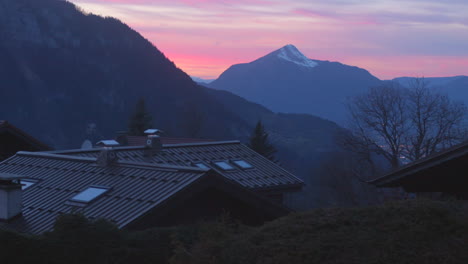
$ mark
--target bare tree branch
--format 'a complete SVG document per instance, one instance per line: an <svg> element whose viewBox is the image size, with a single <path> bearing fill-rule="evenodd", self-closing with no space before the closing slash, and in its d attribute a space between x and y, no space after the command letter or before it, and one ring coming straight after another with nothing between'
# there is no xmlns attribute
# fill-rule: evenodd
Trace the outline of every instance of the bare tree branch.
<svg viewBox="0 0 468 264"><path fill-rule="evenodd" d="M464 104L451 101L446 95L440 94L428 88L428 84L424 78L416 78L409 88L404 88L392 83L379 87L372 88L365 94L351 98L348 103L351 124L350 128L351 133L343 137L341 142L345 149L352 151L364 159L370 159L370 152L382 154L395 169L404 161L415 161L458 143L466 139L467 131L465 124L467 110Z"/></svg>

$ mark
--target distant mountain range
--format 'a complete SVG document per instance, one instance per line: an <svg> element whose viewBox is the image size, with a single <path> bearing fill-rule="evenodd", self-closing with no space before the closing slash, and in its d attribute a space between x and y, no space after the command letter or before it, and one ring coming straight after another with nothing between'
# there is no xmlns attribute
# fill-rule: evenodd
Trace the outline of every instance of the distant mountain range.
<svg viewBox="0 0 468 264"><path fill-rule="evenodd" d="M437 90L439 92L447 94L452 100L461 101L465 103L468 107L468 76L455 76L453 77L428 77L424 78L428 85L430 87ZM410 87L415 78L413 77L399 77L392 80L406 87Z"/></svg>
<svg viewBox="0 0 468 264"><path fill-rule="evenodd" d="M219 78L207 84L208 87L232 92L254 102L264 105L276 112L293 113L304 113L316 115L333 121L345 126L348 117L345 104L348 97L354 96L364 92L370 87L384 85L386 81L380 80L364 69L335 62L323 61L310 59L303 55L294 45L287 45L250 63L238 64L232 66L222 73ZM468 76L458 76L456 77L434 78L426 78L431 87L437 88L441 91L445 92L455 100L463 100L468 106ZM413 78L403 77L392 80L407 87Z"/></svg>
<svg viewBox="0 0 468 264"><path fill-rule="evenodd" d="M346 65L336 62L313 60L306 57L294 45L287 45L275 51L250 63L238 64L231 66L214 81L208 84L209 87L232 92L252 101L259 103L277 112L292 113L306 113L315 115L343 124L346 119L345 101L347 97L363 92L370 87L379 85L383 82L372 75L366 70L356 67Z"/></svg>
<svg viewBox="0 0 468 264"><path fill-rule="evenodd" d="M202 85L210 83L216 79L205 79L193 76L191 76L192 80L197 83L202 84Z"/></svg>

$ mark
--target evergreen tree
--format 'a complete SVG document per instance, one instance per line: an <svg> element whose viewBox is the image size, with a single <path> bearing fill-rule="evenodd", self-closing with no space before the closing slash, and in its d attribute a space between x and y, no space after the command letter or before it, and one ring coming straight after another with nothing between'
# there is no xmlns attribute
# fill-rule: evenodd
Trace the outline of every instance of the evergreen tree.
<svg viewBox="0 0 468 264"><path fill-rule="evenodd" d="M253 133L251 137L250 138L250 142L248 145L249 147L258 153L272 161L277 162L277 161L274 156L276 152L276 150L274 146L269 142L268 136L269 136L260 120L257 123Z"/></svg>
<svg viewBox="0 0 468 264"><path fill-rule="evenodd" d="M145 104L145 100L142 98L137 102L136 107L134 112L130 118L128 128L128 134L134 136L143 136L145 130L152 128L153 124L152 123L152 118L151 114L147 111Z"/></svg>

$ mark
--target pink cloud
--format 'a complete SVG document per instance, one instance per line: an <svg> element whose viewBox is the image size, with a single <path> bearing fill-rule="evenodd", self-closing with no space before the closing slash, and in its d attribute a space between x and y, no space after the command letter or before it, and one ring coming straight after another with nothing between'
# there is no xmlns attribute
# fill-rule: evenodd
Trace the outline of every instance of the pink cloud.
<svg viewBox="0 0 468 264"><path fill-rule="evenodd" d="M331 18L335 19L336 17L336 15L331 15L333 14L318 11L308 10L310 9L298 8L300 9L296 9L292 10L292 13L295 14L308 17L318 17Z"/></svg>
<svg viewBox="0 0 468 264"><path fill-rule="evenodd" d="M435 76L468 74L468 36L466 32L468 4L461 0L456 9L447 4L444 8L435 8L444 4L434 1L427 7L425 1L408 0L398 5L384 2L366 0L358 1L349 1L333 0L312 2L307 0L284 1L276 0L240 0L236 2L225 0L71 0L77 4L94 3L88 7L106 11L105 15L116 16L139 32L153 43L181 68L189 74L207 78L216 77L232 64L250 62L288 43L294 44L311 58L316 59L337 61L365 68L380 78L391 78L402 75ZM412 4L419 8L410 8Z"/></svg>
<svg viewBox="0 0 468 264"><path fill-rule="evenodd" d="M294 14L306 17L315 18L321 18L334 20L338 22L351 24L362 25L375 25L380 24L377 19L369 15L365 15L355 14L352 15L348 14L341 14L334 12L329 12L310 10L311 9L298 8L300 9L295 9L291 12Z"/></svg>

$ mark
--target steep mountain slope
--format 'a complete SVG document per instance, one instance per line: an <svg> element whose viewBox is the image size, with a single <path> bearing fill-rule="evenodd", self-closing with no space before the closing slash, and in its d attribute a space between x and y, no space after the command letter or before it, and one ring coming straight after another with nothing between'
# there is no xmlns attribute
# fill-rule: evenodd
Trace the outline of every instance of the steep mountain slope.
<svg viewBox="0 0 468 264"><path fill-rule="evenodd" d="M116 19L99 17L81 12L71 3L57 0L0 0L0 112L3 119L9 120L56 147L78 147L85 136L86 130L97 130L96 134L109 137L119 130L125 129L128 118L138 98L142 97L146 99L156 126L163 127L172 135L187 135L185 123L189 122L194 112L206 113L205 124L201 131L205 136L215 138L232 137L238 133L247 133L250 129L245 123L229 112L219 103L207 97L202 90L185 73L180 70L149 42L136 32ZM218 129L211 129L216 125Z"/></svg>
<svg viewBox="0 0 468 264"><path fill-rule="evenodd" d="M233 65L207 86L217 89L230 91L247 99L261 104L277 112L294 113L306 113L320 116L342 124L346 119L346 112L344 104L346 98L364 91L369 87L380 85L381 81L363 69L335 62L312 60L305 57L294 45L287 45L282 48L254 61L249 63Z"/></svg>
<svg viewBox="0 0 468 264"><path fill-rule="evenodd" d="M468 76L456 76L452 77L434 77L424 78L427 82L429 86L435 89L440 92L445 93L453 100L461 101L468 105ZM406 87L410 87L412 82L416 78L410 77L400 77L392 80L397 82Z"/></svg>

